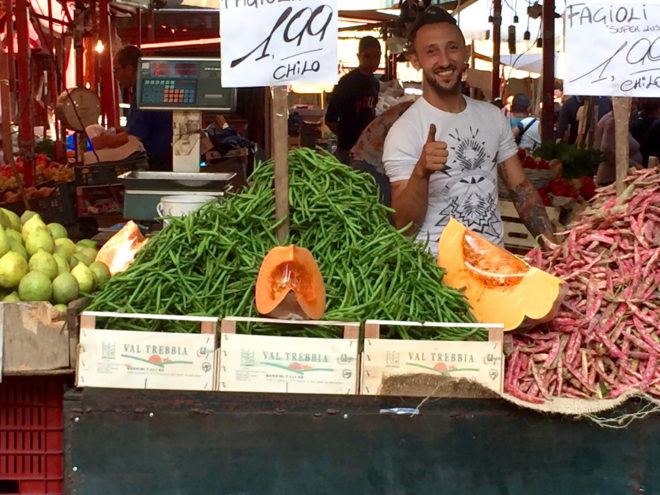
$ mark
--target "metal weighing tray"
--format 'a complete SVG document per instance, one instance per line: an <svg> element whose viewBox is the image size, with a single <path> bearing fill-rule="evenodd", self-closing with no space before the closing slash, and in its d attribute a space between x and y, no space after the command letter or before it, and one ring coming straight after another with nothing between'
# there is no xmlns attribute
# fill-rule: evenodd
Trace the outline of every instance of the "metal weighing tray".
<svg viewBox="0 0 660 495"><path fill-rule="evenodd" d="M118 177L124 186L124 218L136 220L152 220L157 217L156 207L162 196L181 194L201 194L221 197L227 192L236 190L244 185L244 180L236 173L193 173L142 171L126 172Z"/></svg>

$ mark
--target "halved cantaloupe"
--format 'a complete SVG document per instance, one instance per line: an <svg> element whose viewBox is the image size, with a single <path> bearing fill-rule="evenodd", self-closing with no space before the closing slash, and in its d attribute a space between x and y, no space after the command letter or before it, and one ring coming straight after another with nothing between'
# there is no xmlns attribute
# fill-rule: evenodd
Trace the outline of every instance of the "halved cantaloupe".
<svg viewBox="0 0 660 495"><path fill-rule="evenodd" d="M471 231L452 217L444 230L439 242L438 253L438 265L447 271L443 281L453 288L464 288L464 293L472 308L474 315L480 323L502 323L505 330L512 330L522 325L540 323L553 317L563 297L565 283L562 280L538 269L531 267L510 253Z"/></svg>
<svg viewBox="0 0 660 495"><path fill-rule="evenodd" d="M264 258L258 274L255 295L257 311L261 314L281 318L287 318L306 317L310 319L319 319L323 316L325 307L325 286L317 264L309 250L293 245L272 248Z"/></svg>

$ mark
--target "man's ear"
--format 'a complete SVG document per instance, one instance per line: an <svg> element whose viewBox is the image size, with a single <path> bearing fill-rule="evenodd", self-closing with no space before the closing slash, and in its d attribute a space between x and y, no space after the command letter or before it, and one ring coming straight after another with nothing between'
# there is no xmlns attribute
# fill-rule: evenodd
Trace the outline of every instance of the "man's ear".
<svg viewBox="0 0 660 495"><path fill-rule="evenodd" d="M408 60L416 70L420 70L421 66L418 60L414 51L411 51L407 53L407 58Z"/></svg>

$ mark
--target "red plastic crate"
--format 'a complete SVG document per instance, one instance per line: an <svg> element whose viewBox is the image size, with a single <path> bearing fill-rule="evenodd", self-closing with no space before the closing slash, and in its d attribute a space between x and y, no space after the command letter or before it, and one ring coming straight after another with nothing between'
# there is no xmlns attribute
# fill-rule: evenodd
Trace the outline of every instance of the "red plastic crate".
<svg viewBox="0 0 660 495"><path fill-rule="evenodd" d="M63 475L63 397L65 376L31 377L3 377L3 381L0 385L0 494L14 494L23 495L32 494L49 495L62 493Z"/></svg>

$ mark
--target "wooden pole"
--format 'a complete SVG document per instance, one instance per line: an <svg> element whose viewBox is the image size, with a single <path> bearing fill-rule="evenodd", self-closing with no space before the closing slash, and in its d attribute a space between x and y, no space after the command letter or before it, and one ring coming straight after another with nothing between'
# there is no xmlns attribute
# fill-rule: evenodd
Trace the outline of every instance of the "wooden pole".
<svg viewBox="0 0 660 495"><path fill-rule="evenodd" d="M284 242L289 233L288 165L287 152L288 154L287 121L287 88L283 86L271 87L272 101L271 126L272 132L272 144L274 163L274 179L275 209L276 221L284 219L277 229L277 238L280 243Z"/></svg>
<svg viewBox="0 0 660 495"><path fill-rule="evenodd" d="M499 97L500 97L500 79L499 75L500 71L500 59L501 37L501 0L493 0L493 45L491 93L492 92L491 101Z"/></svg>
<svg viewBox="0 0 660 495"><path fill-rule="evenodd" d="M555 26L554 19L554 12L555 4L554 0L543 0L542 23L542 38L543 42L542 51L542 99L543 103L541 119L541 137L543 141L553 140L554 136L553 124L554 104L554 79L555 43L554 30Z"/></svg>
<svg viewBox="0 0 660 495"><path fill-rule="evenodd" d="M624 191L624 180L627 175L629 167L629 126L631 106L631 97L613 97L613 106L615 129L615 165L616 175L615 184L617 196Z"/></svg>

